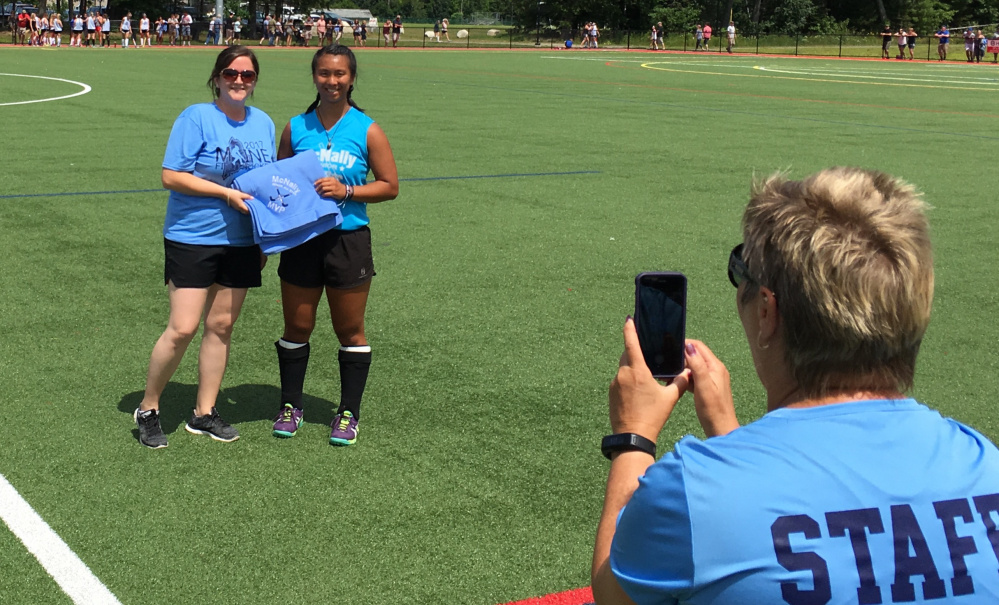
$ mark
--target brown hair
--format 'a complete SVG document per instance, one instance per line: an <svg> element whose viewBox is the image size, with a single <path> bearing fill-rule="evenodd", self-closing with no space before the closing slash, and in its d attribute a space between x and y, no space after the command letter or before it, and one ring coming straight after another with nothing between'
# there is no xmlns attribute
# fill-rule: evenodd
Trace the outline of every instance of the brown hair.
<svg viewBox="0 0 999 605"><path fill-rule="evenodd" d="M246 46L240 45L234 45L226 48L221 51L217 57L215 65L207 82L207 85L211 91L214 99L218 98L220 92L215 82L223 70L227 68L234 60L240 57L249 57L252 63L253 67L259 78L260 71L258 61L252 50Z"/></svg>

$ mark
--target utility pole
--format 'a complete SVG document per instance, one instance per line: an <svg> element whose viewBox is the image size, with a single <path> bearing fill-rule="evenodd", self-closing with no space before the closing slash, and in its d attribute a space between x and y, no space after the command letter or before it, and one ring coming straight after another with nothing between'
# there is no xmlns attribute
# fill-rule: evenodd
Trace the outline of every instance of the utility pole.
<svg viewBox="0 0 999 605"><path fill-rule="evenodd" d="M539 0L537 4L537 10L536 25L537 31L536 46L540 46L541 42L540 41L540 32L541 34L540 25L540 14L541 6L546 3L542 0Z"/></svg>

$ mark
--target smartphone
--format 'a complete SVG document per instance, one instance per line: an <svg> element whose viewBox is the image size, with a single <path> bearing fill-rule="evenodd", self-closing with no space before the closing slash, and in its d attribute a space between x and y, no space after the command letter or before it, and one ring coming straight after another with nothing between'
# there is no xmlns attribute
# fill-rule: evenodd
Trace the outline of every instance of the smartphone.
<svg viewBox="0 0 999 605"><path fill-rule="evenodd" d="M687 278L680 272L644 272L636 277L636 298L634 319L643 356L654 377L661 379L672 379L681 373L685 366L684 357Z"/></svg>

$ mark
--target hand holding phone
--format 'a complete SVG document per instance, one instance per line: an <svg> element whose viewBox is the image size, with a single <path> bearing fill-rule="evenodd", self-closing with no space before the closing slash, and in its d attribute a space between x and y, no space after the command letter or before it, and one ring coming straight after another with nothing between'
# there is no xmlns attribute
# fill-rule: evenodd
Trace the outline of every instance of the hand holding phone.
<svg viewBox="0 0 999 605"><path fill-rule="evenodd" d="M681 272L644 272L636 277L635 323L641 349L646 363L655 378L669 380L680 374L684 368L684 356L687 279Z"/></svg>

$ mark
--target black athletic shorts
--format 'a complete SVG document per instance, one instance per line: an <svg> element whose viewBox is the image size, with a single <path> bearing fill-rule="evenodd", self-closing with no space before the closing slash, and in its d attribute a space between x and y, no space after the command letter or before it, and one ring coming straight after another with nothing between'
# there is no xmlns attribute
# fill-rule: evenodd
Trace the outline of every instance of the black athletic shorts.
<svg viewBox="0 0 999 605"><path fill-rule="evenodd" d="M261 252L259 246L219 246L186 244L164 239L165 256L164 279L165 283L173 282L177 288L207 288L215 284L232 288L248 288L261 286Z"/></svg>
<svg viewBox="0 0 999 605"><path fill-rule="evenodd" d="M375 275L369 227L365 226L351 231L332 229L303 244L281 253L278 275L285 282L303 288L313 288L325 286L337 289L352 289L369 280Z"/></svg>

